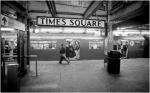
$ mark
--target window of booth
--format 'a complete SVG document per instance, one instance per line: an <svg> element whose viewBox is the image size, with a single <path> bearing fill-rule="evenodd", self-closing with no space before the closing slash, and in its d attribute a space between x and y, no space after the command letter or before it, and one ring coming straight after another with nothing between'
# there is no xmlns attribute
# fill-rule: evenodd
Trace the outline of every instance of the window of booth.
<svg viewBox="0 0 150 93"><path fill-rule="evenodd" d="M52 41L44 40L32 40L31 43L31 48L34 49L45 49L43 50L50 49L56 49L56 41Z"/></svg>
<svg viewBox="0 0 150 93"><path fill-rule="evenodd" d="M103 45L103 42L97 41L90 41L89 44L89 49L92 49L90 50L95 49L93 50L97 49L101 49Z"/></svg>
<svg viewBox="0 0 150 93"><path fill-rule="evenodd" d="M1 30L1 36L2 34L1 39L1 56L2 54L4 58L2 58L4 62L5 61L14 61L14 58L9 56L12 56L17 55L17 31L15 29L6 27L2 27Z"/></svg>

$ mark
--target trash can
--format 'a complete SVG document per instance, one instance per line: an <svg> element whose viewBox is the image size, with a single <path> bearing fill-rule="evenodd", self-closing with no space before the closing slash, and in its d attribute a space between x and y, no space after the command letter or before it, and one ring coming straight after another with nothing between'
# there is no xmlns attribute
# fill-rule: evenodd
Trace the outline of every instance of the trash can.
<svg viewBox="0 0 150 93"><path fill-rule="evenodd" d="M119 74L120 72L120 61L121 53L117 51L110 51L108 54L108 60L107 71L110 73L115 74Z"/></svg>
<svg viewBox="0 0 150 93"><path fill-rule="evenodd" d="M7 69L7 92L19 92L20 90L20 80L18 76L18 64L14 63L10 64L8 64Z"/></svg>

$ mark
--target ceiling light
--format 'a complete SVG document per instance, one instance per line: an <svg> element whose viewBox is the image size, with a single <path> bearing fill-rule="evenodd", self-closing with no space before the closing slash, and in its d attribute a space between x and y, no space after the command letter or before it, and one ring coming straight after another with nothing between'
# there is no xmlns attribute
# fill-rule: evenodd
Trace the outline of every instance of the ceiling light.
<svg viewBox="0 0 150 93"><path fill-rule="evenodd" d="M14 29L12 28L1 28L1 31L14 31Z"/></svg>

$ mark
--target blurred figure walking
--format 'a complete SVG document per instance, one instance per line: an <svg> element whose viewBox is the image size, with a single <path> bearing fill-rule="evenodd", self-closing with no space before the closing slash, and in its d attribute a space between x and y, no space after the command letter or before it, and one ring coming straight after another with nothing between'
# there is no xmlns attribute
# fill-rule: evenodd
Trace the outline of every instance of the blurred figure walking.
<svg viewBox="0 0 150 93"><path fill-rule="evenodd" d="M69 65L70 62L68 58L66 56L66 49L65 49L63 44L61 44L60 53L60 58L59 63L61 64L63 60L66 60L68 63Z"/></svg>

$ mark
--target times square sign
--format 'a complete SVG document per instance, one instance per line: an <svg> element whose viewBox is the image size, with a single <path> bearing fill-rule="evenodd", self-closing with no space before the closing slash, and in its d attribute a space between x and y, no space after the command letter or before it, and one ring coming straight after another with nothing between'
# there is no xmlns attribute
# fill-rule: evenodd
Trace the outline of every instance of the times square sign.
<svg viewBox="0 0 150 93"><path fill-rule="evenodd" d="M103 20L91 19L87 19L73 18L55 18L40 16L38 16L37 19L37 25L42 26L46 26L61 27L80 27L95 28L104 28L105 24L105 21Z"/></svg>

